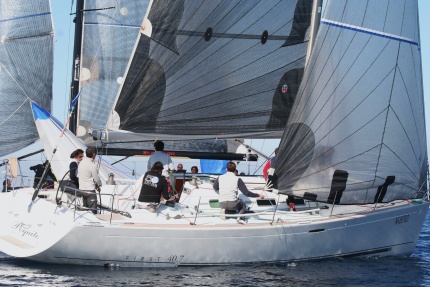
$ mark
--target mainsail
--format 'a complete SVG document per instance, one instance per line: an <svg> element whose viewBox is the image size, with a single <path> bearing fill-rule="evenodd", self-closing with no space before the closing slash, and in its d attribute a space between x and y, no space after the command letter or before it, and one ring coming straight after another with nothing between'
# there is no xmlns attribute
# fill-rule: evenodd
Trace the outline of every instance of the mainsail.
<svg viewBox="0 0 430 287"><path fill-rule="evenodd" d="M311 0L287 1L257 1L245 0L223 1L219 0L191 1L154 0L144 21L131 63L108 124L111 130L116 129L122 133L109 132L110 139L118 135L118 139L129 140L155 137L170 139L247 137L256 136L268 138L279 137L284 128L302 76L307 46L307 35L312 9Z"/></svg>
<svg viewBox="0 0 430 287"><path fill-rule="evenodd" d="M426 190L427 153L423 93L417 1L404 0L392 1L358 1L332 0L327 3L321 27L290 118L281 142L275 166L275 176L278 180L279 192L335 203L356 203L385 202L390 200L411 198L420 190Z"/></svg>
<svg viewBox="0 0 430 287"><path fill-rule="evenodd" d="M29 100L33 100L49 111L51 111L53 67L53 33L52 18L49 0L36 0L32 1L22 0L5 0L0 3L0 113L0 156L7 155L32 144L39 138L34 125Z"/></svg>

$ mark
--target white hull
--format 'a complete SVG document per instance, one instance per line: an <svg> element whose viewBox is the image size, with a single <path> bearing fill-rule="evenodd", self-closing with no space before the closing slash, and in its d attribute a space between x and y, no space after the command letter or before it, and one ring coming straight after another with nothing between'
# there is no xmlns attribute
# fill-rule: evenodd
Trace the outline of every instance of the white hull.
<svg viewBox="0 0 430 287"><path fill-rule="evenodd" d="M16 195L3 196L1 205L2 219L0 237L0 250L13 256L22 257L41 262L86 265L110 265L126 267L139 267L196 265L242 264L260 262L277 262L307 260L346 256L407 256L413 252L429 206L428 202L417 201L413 203L400 201L393 205L382 205L370 212L329 216L331 209L308 212L285 212L275 215L275 221L272 222L273 213L250 218L247 225L236 224L235 219L222 220L211 217L197 218L195 226L189 223L194 221L191 215L187 220L161 217L143 210L131 210L132 218L126 218L117 215L109 222L109 214L96 217L87 212L77 212L63 207L56 210L55 203L39 198L30 211L31 216L10 211L17 209L11 201L21 200L22 212L28 205L32 192L26 193L22 191ZM15 226L22 222L28 229L26 235ZM170 212L173 216L176 211L167 207L162 213ZM334 207L340 209L345 207Z"/></svg>

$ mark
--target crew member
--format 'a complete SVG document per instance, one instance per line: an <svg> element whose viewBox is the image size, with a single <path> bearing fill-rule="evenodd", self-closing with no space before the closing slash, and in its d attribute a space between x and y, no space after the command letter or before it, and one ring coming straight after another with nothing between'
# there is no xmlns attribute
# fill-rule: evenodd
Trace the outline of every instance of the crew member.
<svg viewBox="0 0 430 287"><path fill-rule="evenodd" d="M176 198L173 196L169 196L168 189L168 184L165 177L162 174L163 168L163 164L158 161L153 166L150 171L146 172L143 178L142 187L138 199L136 206L138 208L147 209L151 212L156 212L160 205L161 196L167 200L173 200Z"/></svg>
<svg viewBox="0 0 430 287"><path fill-rule="evenodd" d="M246 204L242 200L238 198L238 189L246 196L251 197L257 197L264 198L264 195L257 194L249 191L241 178L237 177L234 173L236 169L236 164L233 162L228 162L226 168L227 172L223 175L219 176L214 182L213 187L215 190L219 190L219 203L221 208L227 211L235 211L233 213L244 214L246 210ZM245 219L242 217L238 219L238 223L245 224Z"/></svg>
<svg viewBox="0 0 430 287"><path fill-rule="evenodd" d="M88 208L91 209L94 214L97 214L97 199L96 190L100 191L102 184L100 179L95 161L96 153L94 149L90 147L88 147L85 152L86 156L82 160L78 166L79 182L79 187L82 191L87 191L82 194L83 198L83 205Z"/></svg>
<svg viewBox="0 0 430 287"><path fill-rule="evenodd" d="M169 155L164 153L164 143L158 140L154 142L154 148L155 152L149 157L147 165L147 171L150 171L155 163L157 162L161 162L164 166L163 175L167 177L169 171L173 171L174 169L174 165L170 156Z"/></svg>

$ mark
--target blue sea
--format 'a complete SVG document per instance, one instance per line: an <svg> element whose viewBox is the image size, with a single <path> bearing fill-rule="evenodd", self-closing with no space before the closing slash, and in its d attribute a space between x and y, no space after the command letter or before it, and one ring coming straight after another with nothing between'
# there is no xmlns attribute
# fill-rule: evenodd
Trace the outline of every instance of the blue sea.
<svg viewBox="0 0 430 287"><path fill-rule="evenodd" d="M203 267L186 267L149 269L117 268L41 264L13 258L0 253L0 286L212 286L239 286L292 286L296 287L307 286L430 286L430 213L428 213L418 244L414 253L411 257L389 258L358 258L338 259L282 264L259 264L243 266Z"/></svg>

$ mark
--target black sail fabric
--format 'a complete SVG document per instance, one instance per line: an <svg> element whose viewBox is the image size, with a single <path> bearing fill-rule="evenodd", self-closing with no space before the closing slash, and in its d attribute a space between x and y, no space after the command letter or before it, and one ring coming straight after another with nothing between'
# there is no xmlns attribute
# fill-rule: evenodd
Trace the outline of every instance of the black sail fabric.
<svg viewBox="0 0 430 287"><path fill-rule="evenodd" d="M281 141L275 165L278 188L281 193L291 194L302 197L313 197L320 201L344 204L385 202L397 199L409 199L414 197L417 191L426 191L427 149L426 140L419 32L418 27L418 1L401 0L397 1L356 1L330 0L327 4L315 44L285 131Z"/></svg>
<svg viewBox="0 0 430 287"><path fill-rule="evenodd" d="M274 99L279 83L288 71L298 71L304 67L307 46L306 33L310 23L312 1L253 1L249 0L217 1L190 1L154 0L144 26L152 28L150 35L142 34L140 38L120 93L116 102L115 111L119 119L119 129L136 133L150 133L166 135L191 135L207 138L261 134L265 137L279 136L285 126L288 110L273 106L286 101ZM302 73L296 72L295 80L289 84L292 92L300 81ZM281 121L269 121L273 111L277 117L282 110ZM292 42L287 45L289 37Z"/></svg>
<svg viewBox="0 0 430 287"><path fill-rule="evenodd" d="M32 1L22 0L5 0L0 3L0 34L1 40L0 51L0 155L3 156L12 153L33 143L39 138L34 123L30 104L30 100L36 102L46 110L51 112L53 67L53 33L52 18L49 0L36 0Z"/></svg>
<svg viewBox="0 0 430 287"><path fill-rule="evenodd" d="M113 110L114 104L120 114L140 115L140 117L129 116L126 121L121 121L121 127L129 131L141 128L143 125L154 132L156 118L151 115L158 112L163 98L166 85L166 81L164 73L157 61L148 57L151 41L157 42L164 48L177 53L176 34L170 31L176 31L183 12L183 1L170 1L171 9L163 9L165 5L154 4L149 14L153 25L151 38L144 36L139 39L139 47L132 58L133 50L144 18L147 12L150 0L124 0L119 2L114 0L85 1L83 17L83 36L78 75L81 89L78 111L77 134L87 145L95 145L93 137L88 134L89 131L107 128L115 130L119 128L120 124L116 116L117 112ZM217 140L207 140L165 141L165 150L176 151L213 152L221 153L236 152L239 145L235 141ZM130 153L146 150L153 150L153 137L160 138L157 133L142 142L142 138L133 139L130 143L122 135L116 140L109 140L108 152L115 150L123 153L130 149L134 149ZM116 99L119 89L124 81L128 82L124 89L130 97ZM128 67L130 59L132 59L131 67ZM145 106L140 105L144 98ZM124 75L127 70L128 74L125 80Z"/></svg>
<svg viewBox="0 0 430 287"><path fill-rule="evenodd" d="M120 128L125 130L132 131L140 130L143 126L147 132L155 132L155 125L159 110L162 103L162 99L165 92L166 80L162 67L155 61L147 57L149 51L150 39L145 36L141 36L139 43L139 49L134 55L132 67L140 67L136 70L130 69L125 83L129 97L120 99L117 103L116 110L119 115L138 115L136 116L125 116L125 120L121 121ZM144 104L141 104L142 100Z"/></svg>

